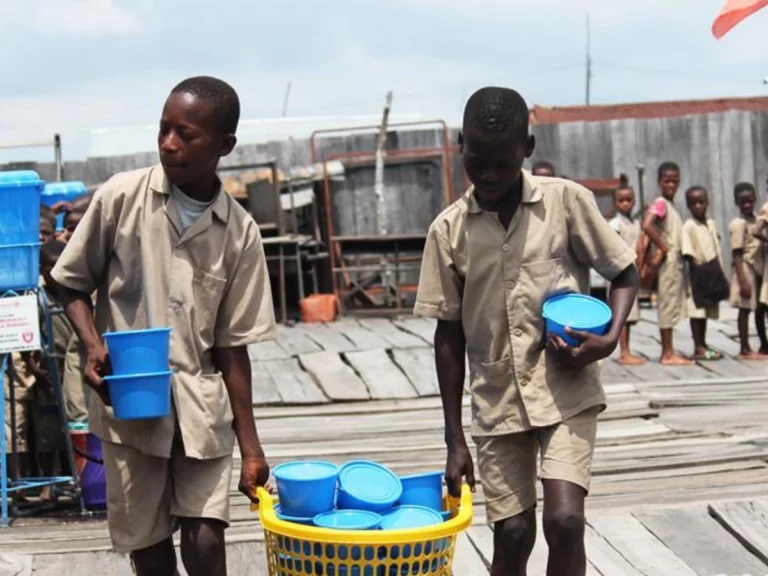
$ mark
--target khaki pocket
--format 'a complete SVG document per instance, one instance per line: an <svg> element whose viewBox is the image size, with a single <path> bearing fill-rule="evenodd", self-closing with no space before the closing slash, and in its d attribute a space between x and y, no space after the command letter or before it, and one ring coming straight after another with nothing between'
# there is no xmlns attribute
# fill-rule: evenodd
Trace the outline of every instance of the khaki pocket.
<svg viewBox="0 0 768 576"><path fill-rule="evenodd" d="M198 331L206 342L213 342L214 329L218 311L228 280L211 275L199 270L195 270L193 277L194 312L192 317L196 320L194 328Z"/></svg>
<svg viewBox="0 0 768 576"><path fill-rule="evenodd" d="M512 379L512 367L510 358L506 358L495 362L486 363L470 361L471 388L473 392L477 389L481 389L485 387L502 388L508 387Z"/></svg>
<svg viewBox="0 0 768 576"><path fill-rule="evenodd" d="M209 426L214 432L225 428L231 428L234 418L228 391L222 375L218 373L207 375L200 375L199 377L203 393L204 409Z"/></svg>

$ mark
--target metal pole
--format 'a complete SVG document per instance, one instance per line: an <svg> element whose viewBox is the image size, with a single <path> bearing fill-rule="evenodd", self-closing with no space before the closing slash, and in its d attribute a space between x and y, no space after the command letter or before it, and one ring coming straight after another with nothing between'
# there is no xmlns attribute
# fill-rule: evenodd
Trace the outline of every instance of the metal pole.
<svg viewBox="0 0 768 576"><path fill-rule="evenodd" d="M645 209L644 186L644 176L645 166L639 163L636 167L638 175L638 192L639 196L640 212L641 218L643 218Z"/></svg>
<svg viewBox="0 0 768 576"><path fill-rule="evenodd" d="M386 94L385 106L383 112L382 120L378 135L375 160L375 192L377 199L377 220L380 236L386 236L388 232L387 215L384 187L384 161L388 122L392 101L393 95L391 91ZM391 284L391 272L385 256L382 256L381 263L384 280L385 290L385 302L388 307L390 303L389 287Z"/></svg>
<svg viewBox="0 0 768 576"><path fill-rule="evenodd" d="M55 134L54 137L55 164L56 170L56 178L59 183L63 180L63 168L62 157L61 142L61 138L59 134Z"/></svg>
<svg viewBox="0 0 768 576"><path fill-rule="evenodd" d="M2 527L7 528L9 524L8 507L8 490L7 441L5 431L6 424L5 419L5 409L0 412L0 428L3 430L0 433L0 494L2 513ZM11 354L4 354L0 363L0 375L5 375L7 361ZM13 406L11 406L11 414L13 414ZM11 381L10 385L12 389L13 384Z"/></svg>
<svg viewBox="0 0 768 576"><path fill-rule="evenodd" d="M289 99L291 90L292 84L291 82L288 82L285 93L282 114L282 116L285 117L287 116L287 112Z"/></svg>

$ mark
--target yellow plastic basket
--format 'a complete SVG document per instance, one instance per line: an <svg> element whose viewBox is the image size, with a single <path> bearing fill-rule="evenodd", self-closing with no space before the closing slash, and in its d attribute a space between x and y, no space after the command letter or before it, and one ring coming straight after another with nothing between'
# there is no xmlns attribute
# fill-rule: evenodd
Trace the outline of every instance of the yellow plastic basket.
<svg viewBox="0 0 768 576"><path fill-rule="evenodd" d="M463 486L461 499L445 498L445 508L453 513L451 519L438 525L418 529L378 531L338 531L280 521L275 512L275 499L264 489L258 490L260 518L265 534L269 576L451 576L456 537L471 525L473 514L472 494L468 486Z"/></svg>

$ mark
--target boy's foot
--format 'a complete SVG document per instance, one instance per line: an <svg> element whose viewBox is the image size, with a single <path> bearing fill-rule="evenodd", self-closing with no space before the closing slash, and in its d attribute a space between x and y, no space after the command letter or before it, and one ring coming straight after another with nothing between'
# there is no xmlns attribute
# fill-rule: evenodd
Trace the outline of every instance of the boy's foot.
<svg viewBox="0 0 768 576"><path fill-rule="evenodd" d="M47 503L53 501L53 494L51 486L45 486L41 488L39 496L40 501L43 503Z"/></svg>
<svg viewBox="0 0 768 576"><path fill-rule="evenodd" d="M646 359L638 356L632 355L631 353L627 353L620 356L617 362L621 365L633 366L637 366L646 363Z"/></svg>
<svg viewBox="0 0 768 576"><path fill-rule="evenodd" d="M744 351L739 354L738 358L742 360L768 360L768 354L765 354L760 351L756 352L749 350L751 351Z"/></svg>
<svg viewBox="0 0 768 576"><path fill-rule="evenodd" d="M713 350L709 349L706 349L697 351L694 357L695 360L710 361L716 360L720 360L723 358L722 354Z"/></svg>
<svg viewBox="0 0 768 576"><path fill-rule="evenodd" d="M694 361L677 354L673 354L665 357L663 355L660 360L660 364L664 365L673 366L684 366L693 365Z"/></svg>

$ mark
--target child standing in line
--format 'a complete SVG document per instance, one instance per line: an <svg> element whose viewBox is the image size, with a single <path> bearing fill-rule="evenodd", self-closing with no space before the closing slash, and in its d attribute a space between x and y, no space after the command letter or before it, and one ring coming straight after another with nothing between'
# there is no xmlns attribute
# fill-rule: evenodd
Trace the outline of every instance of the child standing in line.
<svg viewBox="0 0 768 576"><path fill-rule="evenodd" d="M763 255L764 247L760 239L760 223L754 213L757 197L755 188L751 183L738 183L734 189L734 200L741 214L729 224L730 245L733 255L732 264L730 304L739 309L738 323L741 348L740 359L768 359L768 339L766 339L765 306L760 302L765 264ZM749 342L749 314L755 310L755 323L761 345L758 352L753 351Z"/></svg>
<svg viewBox="0 0 768 576"><path fill-rule="evenodd" d="M689 266L699 266L716 259L723 269L721 244L714 220L706 217L709 205L707 190L700 186L693 186L687 190L685 196L687 206L692 216L683 224L682 239L682 255L689 262ZM706 308L697 307L693 299L698 286L689 273L687 303L686 305L695 347L694 358L698 360L718 360L722 358L722 354L709 348L706 342L707 319L717 319L719 315L719 304L714 304Z"/></svg>
<svg viewBox="0 0 768 576"><path fill-rule="evenodd" d="M554 165L550 161L542 160L535 163L532 168L532 174L536 176L555 177L556 174Z"/></svg>
<svg viewBox="0 0 768 576"><path fill-rule="evenodd" d="M658 168L658 183L662 194L650 207L643 223L642 229L655 247L650 264L658 270L658 319L662 343L661 365L689 365L693 362L675 352L673 345L673 328L686 318L684 261L682 257L682 219L673 202L680 184L680 170L676 163L664 162Z"/></svg>
<svg viewBox="0 0 768 576"><path fill-rule="evenodd" d="M615 190L613 194L614 206L616 214L609 222L611 226L627 244L631 249L635 250L640 236L640 222L633 217L633 212L635 205L635 195L633 189L623 182L621 187ZM628 365L641 365L647 361L643 358L632 354L629 346L630 334L630 326L639 322L639 305L636 297L634 303L620 338L620 351L619 364Z"/></svg>
<svg viewBox="0 0 768 576"><path fill-rule="evenodd" d="M535 541L538 463L540 453L544 494L543 531L550 549L548 576L584 576L586 568L584 503L589 488L599 412L605 409L605 395L599 380L599 361L614 352L635 299L637 287L636 254L614 232L600 213L593 194L578 184L558 178L537 177L521 168L534 151L535 139L529 132L527 103L516 91L492 87L476 91L466 105L460 142L467 176L473 185L465 195L441 213L429 227L414 313L438 320L435 338L436 369L442 397L448 457L445 474L450 493L458 497L463 479L473 488L474 468L462 424L462 401L467 354L472 392L472 428L489 521L495 524L492 575L517 576L524 574ZM590 267L611 281L610 304L614 318L605 336L570 331L580 344L572 348L556 335L546 334L542 306L551 295L567 290L588 294Z"/></svg>

